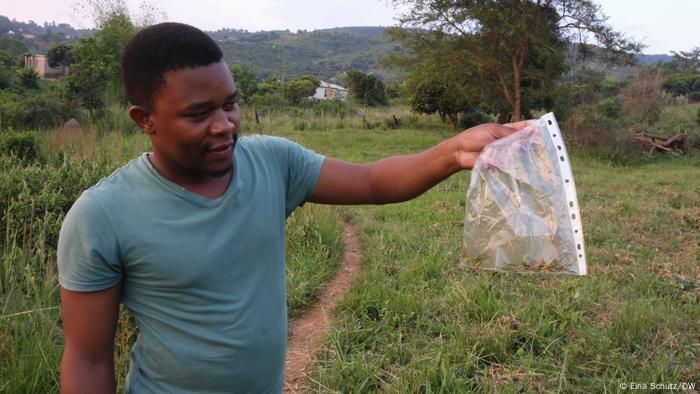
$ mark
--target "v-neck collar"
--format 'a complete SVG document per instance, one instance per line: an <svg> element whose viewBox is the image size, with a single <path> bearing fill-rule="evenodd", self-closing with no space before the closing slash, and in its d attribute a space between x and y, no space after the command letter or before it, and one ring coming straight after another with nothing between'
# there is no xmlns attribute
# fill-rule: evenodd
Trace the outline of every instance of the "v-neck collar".
<svg viewBox="0 0 700 394"><path fill-rule="evenodd" d="M235 148L233 154L233 166L231 179L225 192L220 196L214 199L209 198L191 191L163 176L157 170L152 164L149 159L150 152L146 152L140 156L139 160L156 182L170 192L186 200L199 205L210 207L217 206L234 194L240 187L240 175L239 165L236 159Z"/></svg>

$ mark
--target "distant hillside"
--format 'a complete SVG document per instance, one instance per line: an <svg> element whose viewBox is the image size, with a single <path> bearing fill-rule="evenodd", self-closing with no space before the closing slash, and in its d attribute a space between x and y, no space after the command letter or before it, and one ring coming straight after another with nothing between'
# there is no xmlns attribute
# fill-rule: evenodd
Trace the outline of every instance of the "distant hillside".
<svg viewBox="0 0 700 394"><path fill-rule="evenodd" d="M636 57L639 62L644 65L652 65L660 62L664 63L669 62L673 60L673 56L666 54L640 54L636 56Z"/></svg>
<svg viewBox="0 0 700 394"><path fill-rule="evenodd" d="M4 49L9 51L14 55L16 51L39 53L44 54L52 47L58 43L65 42L75 42L79 37L94 34L94 30L78 29L74 29L71 25L63 23L58 24L54 23L46 23L39 25L33 21L23 22L8 18L4 16L0 15L0 50Z"/></svg>
<svg viewBox="0 0 700 394"><path fill-rule="evenodd" d="M293 32L288 30L251 32L237 29L224 29L206 32L222 46L225 60L230 64L237 64L251 68L261 80L270 76L290 80L306 73L328 81L340 73L356 70L377 75L386 80L401 77L401 71L384 69L379 62L384 55L399 51L399 46L388 40L384 34L385 27L366 27L344 27L310 31L300 30ZM19 22L0 15L0 50L4 50L13 55L20 55L26 52L45 53L54 45L61 42L75 42L79 37L94 34L93 30L75 29L67 24L46 23L41 26L32 21ZM637 67L615 67L607 69L593 58L585 60L576 59L569 62L572 68L589 67L603 70L608 74L623 78L636 74ZM670 61L673 56L660 54L646 55L637 55L638 62L644 65ZM577 50L575 45L570 48L573 54ZM590 48L592 53L596 53L596 48Z"/></svg>
<svg viewBox="0 0 700 394"><path fill-rule="evenodd" d="M304 74L310 74L323 79L329 79L340 73L355 70L376 74L386 79L396 75L396 71L385 70L380 64L381 57L390 52L398 51L398 46L391 43L384 37L384 27L345 27L311 31L269 31L252 33L238 30L222 30L215 32L208 32L212 37L218 40L224 53L225 60L230 64L237 64L249 67L262 79L272 75L289 80Z"/></svg>

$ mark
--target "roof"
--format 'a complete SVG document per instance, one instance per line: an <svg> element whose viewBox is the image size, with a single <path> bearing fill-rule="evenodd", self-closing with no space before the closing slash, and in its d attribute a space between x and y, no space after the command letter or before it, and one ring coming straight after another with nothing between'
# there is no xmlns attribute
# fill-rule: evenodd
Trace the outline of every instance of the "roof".
<svg viewBox="0 0 700 394"><path fill-rule="evenodd" d="M347 90L346 88L341 86L325 82L324 81L320 81L320 87L333 89L345 91Z"/></svg>

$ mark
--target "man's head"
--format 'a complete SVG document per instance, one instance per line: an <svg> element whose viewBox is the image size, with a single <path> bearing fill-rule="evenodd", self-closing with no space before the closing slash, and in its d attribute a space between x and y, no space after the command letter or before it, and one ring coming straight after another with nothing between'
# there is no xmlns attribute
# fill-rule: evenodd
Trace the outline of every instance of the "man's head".
<svg viewBox="0 0 700 394"><path fill-rule="evenodd" d="M135 105L151 109L153 104L153 97L165 83L164 74L168 71L175 71L183 69L204 66L221 61L223 56L222 51L213 39L197 28L184 24L167 22L148 27L140 31L128 41L122 53L120 61L122 78L130 102Z"/></svg>
<svg viewBox="0 0 700 394"><path fill-rule="evenodd" d="M194 182L228 174L232 167L232 154L240 125L240 110L236 102L236 87L229 69L222 59L222 52L215 42L199 29L179 23L162 23L142 30L127 43L121 57L122 76L131 104L129 115L150 136L154 152L151 160L155 167L164 175L177 182Z"/></svg>

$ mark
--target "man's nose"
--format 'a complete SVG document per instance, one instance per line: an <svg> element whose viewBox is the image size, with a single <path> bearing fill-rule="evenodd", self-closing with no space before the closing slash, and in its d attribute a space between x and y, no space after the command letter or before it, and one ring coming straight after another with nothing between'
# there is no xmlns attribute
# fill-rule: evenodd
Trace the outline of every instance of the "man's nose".
<svg viewBox="0 0 700 394"><path fill-rule="evenodd" d="M235 123L229 117L226 111L221 109L217 110L210 129L212 134L232 134L235 130Z"/></svg>

